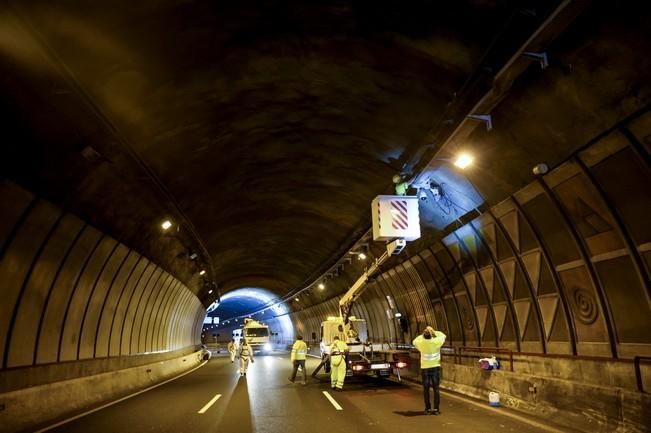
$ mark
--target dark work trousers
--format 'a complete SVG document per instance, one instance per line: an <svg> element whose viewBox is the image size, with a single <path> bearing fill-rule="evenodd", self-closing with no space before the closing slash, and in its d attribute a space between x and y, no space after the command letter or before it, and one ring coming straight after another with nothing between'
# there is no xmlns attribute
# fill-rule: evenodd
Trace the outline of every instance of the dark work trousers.
<svg viewBox="0 0 651 433"><path fill-rule="evenodd" d="M303 382L306 382L307 374L305 366L305 360L294 360L293 363L293 371L291 376L291 380L292 382L295 380L299 366L301 366L302 370L303 378Z"/></svg>
<svg viewBox="0 0 651 433"><path fill-rule="evenodd" d="M440 394L439 390L440 380L441 374L440 376L441 368L439 367L435 367L431 368L426 368L421 370L422 374L423 392L424 397L425 409L428 410L432 409L430 399L430 394L429 390L432 386L434 393L434 409L438 410L440 401Z"/></svg>

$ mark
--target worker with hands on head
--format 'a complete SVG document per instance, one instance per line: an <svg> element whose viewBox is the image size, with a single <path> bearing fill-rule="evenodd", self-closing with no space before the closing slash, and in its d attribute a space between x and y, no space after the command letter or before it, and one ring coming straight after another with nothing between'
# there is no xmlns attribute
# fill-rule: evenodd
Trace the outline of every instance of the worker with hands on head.
<svg viewBox="0 0 651 433"><path fill-rule="evenodd" d="M342 390L347 370L346 357L346 353L348 350L348 346L345 342L340 340L339 336L335 335L329 349L331 368L331 386L333 390Z"/></svg>
<svg viewBox="0 0 651 433"><path fill-rule="evenodd" d="M230 355L231 363L233 363L237 352L237 347L234 339L231 339L227 346L227 349Z"/></svg>
<svg viewBox="0 0 651 433"><path fill-rule="evenodd" d="M300 335L298 335L296 340L292 347L290 359L291 359L293 366L292 376L288 379L293 383L295 381L298 369L301 368L303 376L302 384L305 385L306 383L307 376L305 364L306 357L308 350L307 344L303 341L303 337Z"/></svg>
<svg viewBox="0 0 651 433"><path fill-rule="evenodd" d="M440 331L434 330L431 326L427 326L422 335L420 335L413 340L413 345L420 351L420 364L422 376L425 408L425 414L439 415L440 395L439 389L441 374L441 366L440 361L441 359L440 350L446 339L446 335ZM432 410L429 391L430 387L434 390L434 409Z"/></svg>
<svg viewBox="0 0 651 433"><path fill-rule="evenodd" d="M240 369L240 376L246 376L247 371L249 362L254 363L253 354L253 350L246 339L243 338L239 349Z"/></svg>

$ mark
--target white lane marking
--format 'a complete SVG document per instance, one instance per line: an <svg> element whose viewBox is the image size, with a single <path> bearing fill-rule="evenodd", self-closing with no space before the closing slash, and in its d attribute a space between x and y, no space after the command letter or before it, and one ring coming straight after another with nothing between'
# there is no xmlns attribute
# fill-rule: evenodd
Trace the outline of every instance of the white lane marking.
<svg viewBox="0 0 651 433"><path fill-rule="evenodd" d="M42 433L58 427L65 424L88 415L126 400L148 391L166 384L187 375L204 366L209 361L205 361L193 369L160 383L126 396L114 401L105 404L101 406L83 413L64 420L52 425L36 431L33 433Z"/></svg>
<svg viewBox="0 0 651 433"><path fill-rule="evenodd" d="M216 394L211 400L198 411L199 414L202 414L206 412L221 396L221 394Z"/></svg>
<svg viewBox="0 0 651 433"><path fill-rule="evenodd" d="M343 410L343 409L331 395L326 391L322 391L323 393L326 397L336 409L337 410Z"/></svg>

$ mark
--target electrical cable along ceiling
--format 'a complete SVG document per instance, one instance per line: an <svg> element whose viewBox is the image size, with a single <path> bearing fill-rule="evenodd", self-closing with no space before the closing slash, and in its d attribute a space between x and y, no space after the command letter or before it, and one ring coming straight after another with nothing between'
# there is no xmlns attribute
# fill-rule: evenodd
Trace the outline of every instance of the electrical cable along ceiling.
<svg viewBox="0 0 651 433"><path fill-rule="evenodd" d="M4 41L0 70L6 94L1 106L7 152L1 170L11 179L68 208L154 259L186 282L207 306L219 296L210 283L218 283L222 294L241 287L263 287L280 296L312 282L368 228L368 203L378 194L391 191L391 177L409 162L437 127L452 129L461 118L448 114L467 110L495 73L559 2L438 1L410 2L317 1L232 2L86 2L72 1L13 3L0 16ZM166 217L175 223L174 228L162 234L159 225Z"/></svg>

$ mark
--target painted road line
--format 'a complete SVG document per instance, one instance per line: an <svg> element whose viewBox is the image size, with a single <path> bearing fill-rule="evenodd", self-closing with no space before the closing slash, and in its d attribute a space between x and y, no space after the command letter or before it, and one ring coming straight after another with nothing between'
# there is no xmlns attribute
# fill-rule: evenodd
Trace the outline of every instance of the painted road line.
<svg viewBox="0 0 651 433"><path fill-rule="evenodd" d="M209 402L198 411L199 414L204 414L221 396L221 394L216 394Z"/></svg>
<svg viewBox="0 0 651 433"><path fill-rule="evenodd" d="M72 417L59 422L42 429L36 431L33 433L42 433L58 427L65 424L88 415L126 400L166 384L187 375L204 366L209 361L205 361L191 370L172 378L160 383L126 396L114 401L108 403L96 408Z"/></svg>
<svg viewBox="0 0 651 433"><path fill-rule="evenodd" d="M343 409L331 395L326 391L322 391L323 393L326 397L336 409L337 410L343 410Z"/></svg>

